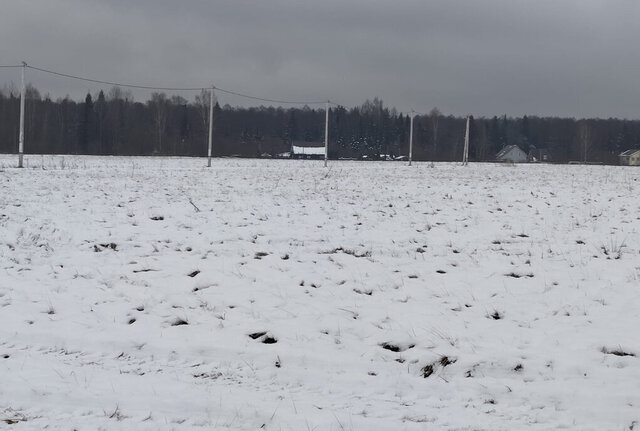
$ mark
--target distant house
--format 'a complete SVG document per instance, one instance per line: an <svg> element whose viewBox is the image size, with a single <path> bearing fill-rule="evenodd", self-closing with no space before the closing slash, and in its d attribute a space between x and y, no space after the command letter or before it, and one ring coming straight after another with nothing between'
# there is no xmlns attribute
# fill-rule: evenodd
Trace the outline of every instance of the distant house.
<svg viewBox="0 0 640 431"><path fill-rule="evenodd" d="M531 147L529 154L529 162L551 162L552 160L551 154L549 150L545 148L539 148Z"/></svg>
<svg viewBox="0 0 640 431"><path fill-rule="evenodd" d="M640 166L640 149L631 149L619 154L619 161L620 165L636 166Z"/></svg>
<svg viewBox="0 0 640 431"><path fill-rule="evenodd" d="M520 163L527 162L528 158L527 154L521 149L516 145L508 145L501 150L496 156L496 160L501 162L505 162Z"/></svg>
<svg viewBox="0 0 640 431"><path fill-rule="evenodd" d="M324 159L325 153L325 147L323 142L293 142L291 149L291 158L306 159Z"/></svg>

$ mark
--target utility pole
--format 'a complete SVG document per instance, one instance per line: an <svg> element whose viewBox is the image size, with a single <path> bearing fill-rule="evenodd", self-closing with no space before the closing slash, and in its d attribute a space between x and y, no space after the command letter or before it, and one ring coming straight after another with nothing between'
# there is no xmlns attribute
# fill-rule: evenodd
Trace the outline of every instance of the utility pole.
<svg viewBox="0 0 640 431"><path fill-rule="evenodd" d="M409 158L408 165L411 166L412 164L413 142L413 133L414 127L413 125L414 121L415 113L412 109L410 120L410 125L409 146Z"/></svg>
<svg viewBox="0 0 640 431"><path fill-rule="evenodd" d="M213 112L214 106L213 108L214 96L214 85L210 89L210 101L209 120L209 124L208 147L208 162L207 167L211 167L212 148L212 144L213 138L212 140L213 126Z"/></svg>
<svg viewBox="0 0 640 431"><path fill-rule="evenodd" d="M326 113L325 118L325 146L324 163L324 167L327 167L328 151L328 143L329 121L329 105L330 101L328 101L327 100L325 109Z"/></svg>
<svg viewBox="0 0 640 431"><path fill-rule="evenodd" d="M25 71L27 64L23 60L22 64L21 85L20 113L19 138L19 162L18 167L23 169L24 138L24 127L25 105L26 90L25 85Z"/></svg>
<svg viewBox="0 0 640 431"><path fill-rule="evenodd" d="M469 140L470 138L469 133L470 135L470 117L467 117L466 128L464 144L463 155L462 165L464 166L468 165Z"/></svg>

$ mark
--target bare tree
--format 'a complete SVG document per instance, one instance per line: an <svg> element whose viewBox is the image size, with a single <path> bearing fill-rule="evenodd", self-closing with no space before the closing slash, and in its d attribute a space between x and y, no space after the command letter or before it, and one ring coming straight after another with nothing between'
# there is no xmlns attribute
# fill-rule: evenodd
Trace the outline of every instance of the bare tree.
<svg viewBox="0 0 640 431"><path fill-rule="evenodd" d="M149 104L153 111L154 123L157 135L156 146L154 149L154 153L162 153L162 141L166 126L169 101L165 93L161 93L153 92Z"/></svg>
<svg viewBox="0 0 640 431"><path fill-rule="evenodd" d="M476 161L482 161L487 160L487 156L489 143L488 127L488 123L485 121L477 122L475 141L476 145Z"/></svg>
<svg viewBox="0 0 640 431"><path fill-rule="evenodd" d="M578 141L582 155L583 163L587 163L588 154L590 150L592 145L592 141L591 128L587 120L579 120L578 123Z"/></svg>
<svg viewBox="0 0 640 431"><path fill-rule="evenodd" d="M202 89L200 93L195 96L195 105L199 112L203 127L203 130L207 130L208 126L209 116L210 94L210 89ZM217 102L217 98L214 93L213 103L214 107Z"/></svg>
<svg viewBox="0 0 640 431"><path fill-rule="evenodd" d="M208 144L208 131L210 114L211 90L209 89L202 89L200 93L195 96L195 105L200 115L202 123L204 134L206 138L205 144ZM217 105L217 96L213 93L213 106ZM215 121L212 123L215 124Z"/></svg>
<svg viewBox="0 0 640 431"><path fill-rule="evenodd" d="M442 114L436 106L430 111L429 116L431 120L433 132L433 145L434 157L438 156L437 155L437 144L438 132L439 120Z"/></svg>
<svg viewBox="0 0 640 431"><path fill-rule="evenodd" d="M124 90L118 86L113 86L108 92L106 96L107 101L124 100L129 102L133 102L134 100L132 92L129 90Z"/></svg>

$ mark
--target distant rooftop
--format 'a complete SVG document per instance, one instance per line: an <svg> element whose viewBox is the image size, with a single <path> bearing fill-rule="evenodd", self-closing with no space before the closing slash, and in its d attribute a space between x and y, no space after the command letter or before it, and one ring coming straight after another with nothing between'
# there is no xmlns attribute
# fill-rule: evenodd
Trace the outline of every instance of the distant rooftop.
<svg viewBox="0 0 640 431"><path fill-rule="evenodd" d="M325 148L324 146L320 147L309 147L295 146L296 145L292 146L292 150L293 154L317 155L324 155L325 153Z"/></svg>
<svg viewBox="0 0 640 431"><path fill-rule="evenodd" d="M509 145L505 147L495 156L498 158L505 156L508 152L516 148L522 151L517 145Z"/></svg>
<svg viewBox="0 0 640 431"><path fill-rule="evenodd" d="M635 153L640 151L640 149L629 149L631 150L627 150L620 154L620 156L629 156L634 154Z"/></svg>

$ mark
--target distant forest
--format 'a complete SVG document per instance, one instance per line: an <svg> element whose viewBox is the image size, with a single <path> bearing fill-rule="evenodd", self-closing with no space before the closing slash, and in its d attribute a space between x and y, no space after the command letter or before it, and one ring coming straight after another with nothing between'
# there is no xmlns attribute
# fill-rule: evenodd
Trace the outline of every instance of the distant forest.
<svg viewBox="0 0 640 431"><path fill-rule="evenodd" d="M117 87L88 96L80 101L43 97L36 88L29 86L27 90L25 124L25 153L125 155L173 155L206 156L208 129L208 92L203 92L190 101L182 97L155 92L147 102L134 101L130 93ZM552 162L580 161L616 164L618 153L633 148L640 148L640 121L613 119L582 119L526 116L519 118L503 116L490 118L471 118L470 160L491 162L502 148L508 145L516 145L536 158L544 152ZM287 108L262 106L246 108L215 104L214 111L214 155L252 157L274 155L289 151L292 143L320 143L324 141L324 106ZM410 117L384 105L382 100L376 98L354 108L334 107L330 110L329 153L330 158L352 158L407 155ZM435 107L429 114L416 116L414 123L414 160L450 161L461 159L466 118L442 114ZM14 91L0 90L0 153L17 153L19 128L19 95Z"/></svg>

